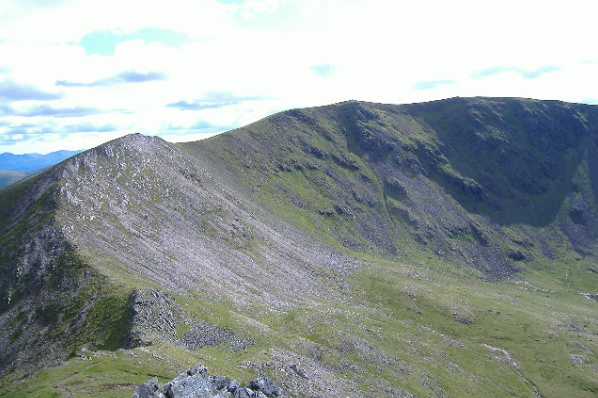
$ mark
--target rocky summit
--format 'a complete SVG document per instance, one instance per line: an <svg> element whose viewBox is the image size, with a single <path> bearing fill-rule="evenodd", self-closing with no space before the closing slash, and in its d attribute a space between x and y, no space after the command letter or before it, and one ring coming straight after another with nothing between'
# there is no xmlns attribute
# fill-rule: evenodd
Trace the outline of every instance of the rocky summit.
<svg viewBox="0 0 598 398"><path fill-rule="evenodd" d="M183 376L198 378L210 394L258 393L251 381L263 376L275 381L287 394L298 397L594 397L598 389L598 106L517 98L456 98L417 104L395 105L350 101L322 107L289 110L203 141L173 144L156 137L129 135L79 154L0 190L0 396L129 396L146 379L158 378L143 388L166 394L164 388L182 370L198 362L249 387L249 391L194 375Z"/></svg>

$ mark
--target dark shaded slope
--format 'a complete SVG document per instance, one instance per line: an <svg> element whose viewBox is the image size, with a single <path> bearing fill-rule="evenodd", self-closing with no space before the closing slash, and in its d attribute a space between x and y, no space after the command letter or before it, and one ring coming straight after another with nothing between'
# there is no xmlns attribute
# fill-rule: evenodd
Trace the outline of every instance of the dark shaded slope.
<svg viewBox="0 0 598 398"><path fill-rule="evenodd" d="M571 243L587 253L587 247L597 236L598 216L596 196L596 108L591 106L521 99L457 98L435 102L400 106L349 102L327 107L287 111L207 141L187 145L231 171L256 199L320 237L353 250L391 257L408 253L414 244L427 252L497 274L507 274L518 268L521 261L551 252L551 246ZM538 228L548 229L538 234Z"/></svg>
<svg viewBox="0 0 598 398"><path fill-rule="evenodd" d="M494 99L463 99L457 98L443 102L404 106L406 110L427 129L436 140L432 145L442 153L441 161L453 169L435 176L468 210L487 215L499 223L523 223L538 226L546 225L554 220L566 196L573 189L573 176L586 155L591 155L597 132L595 108L585 105L577 105L553 101ZM480 187L474 192L456 179L460 174Z"/></svg>
<svg viewBox="0 0 598 398"><path fill-rule="evenodd" d="M64 230L56 217L60 185L60 169L53 169L7 188L2 193L0 203L0 345L0 377L10 373L15 377L25 377L40 369L56 363L69 357L84 344L106 347L125 346L128 313L126 309L127 296L82 260L71 243L65 239Z"/></svg>
<svg viewBox="0 0 598 398"><path fill-rule="evenodd" d="M555 227L562 231L577 250L584 251L598 239L598 197L596 193L596 169L598 129L596 106L549 101L480 98L472 99L457 98L443 102L411 105L405 107L438 140L431 146L442 153L440 164L433 168L432 177L468 211L487 217L491 222L506 226L529 226L541 228Z"/></svg>

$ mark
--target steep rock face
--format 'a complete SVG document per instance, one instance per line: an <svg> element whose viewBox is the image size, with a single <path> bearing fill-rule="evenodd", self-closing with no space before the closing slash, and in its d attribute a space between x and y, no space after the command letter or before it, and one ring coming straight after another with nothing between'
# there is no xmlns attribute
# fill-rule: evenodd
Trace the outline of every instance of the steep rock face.
<svg viewBox="0 0 598 398"><path fill-rule="evenodd" d="M72 244L66 239L64 227L57 218L60 178L59 168L41 174L5 191L0 208L2 227L0 250L0 323L0 377L12 372L23 375L68 358L82 341L106 347L125 346L123 329L126 325L125 297L116 295L110 282L82 260Z"/></svg>

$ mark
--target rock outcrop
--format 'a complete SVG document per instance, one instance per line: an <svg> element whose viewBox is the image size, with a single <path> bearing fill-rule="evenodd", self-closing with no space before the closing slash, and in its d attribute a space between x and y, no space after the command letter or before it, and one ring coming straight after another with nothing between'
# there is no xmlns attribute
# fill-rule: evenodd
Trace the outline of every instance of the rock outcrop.
<svg viewBox="0 0 598 398"><path fill-rule="evenodd" d="M245 387L241 385L236 381L223 376L210 376L207 368L201 364L197 364L188 370L166 384L160 385L156 377L138 386L132 396L132 398L223 398L227 397L236 398L291 398L274 381L267 377L260 377L249 382L249 387Z"/></svg>

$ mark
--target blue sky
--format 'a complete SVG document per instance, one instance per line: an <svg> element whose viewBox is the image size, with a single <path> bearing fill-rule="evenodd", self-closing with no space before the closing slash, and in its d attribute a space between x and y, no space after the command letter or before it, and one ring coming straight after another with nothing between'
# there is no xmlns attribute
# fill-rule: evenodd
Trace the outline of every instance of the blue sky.
<svg viewBox="0 0 598 398"><path fill-rule="evenodd" d="M204 138L251 122L284 109L321 105L352 99L389 103L409 103L458 96L517 96L598 104L598 52L595 45L594 1L510 0L497 1L445 0L117 0L0 0L0 152L43 153L61 149L86 149L131 132L160 136L171 141L186 141Z"/></svg>

